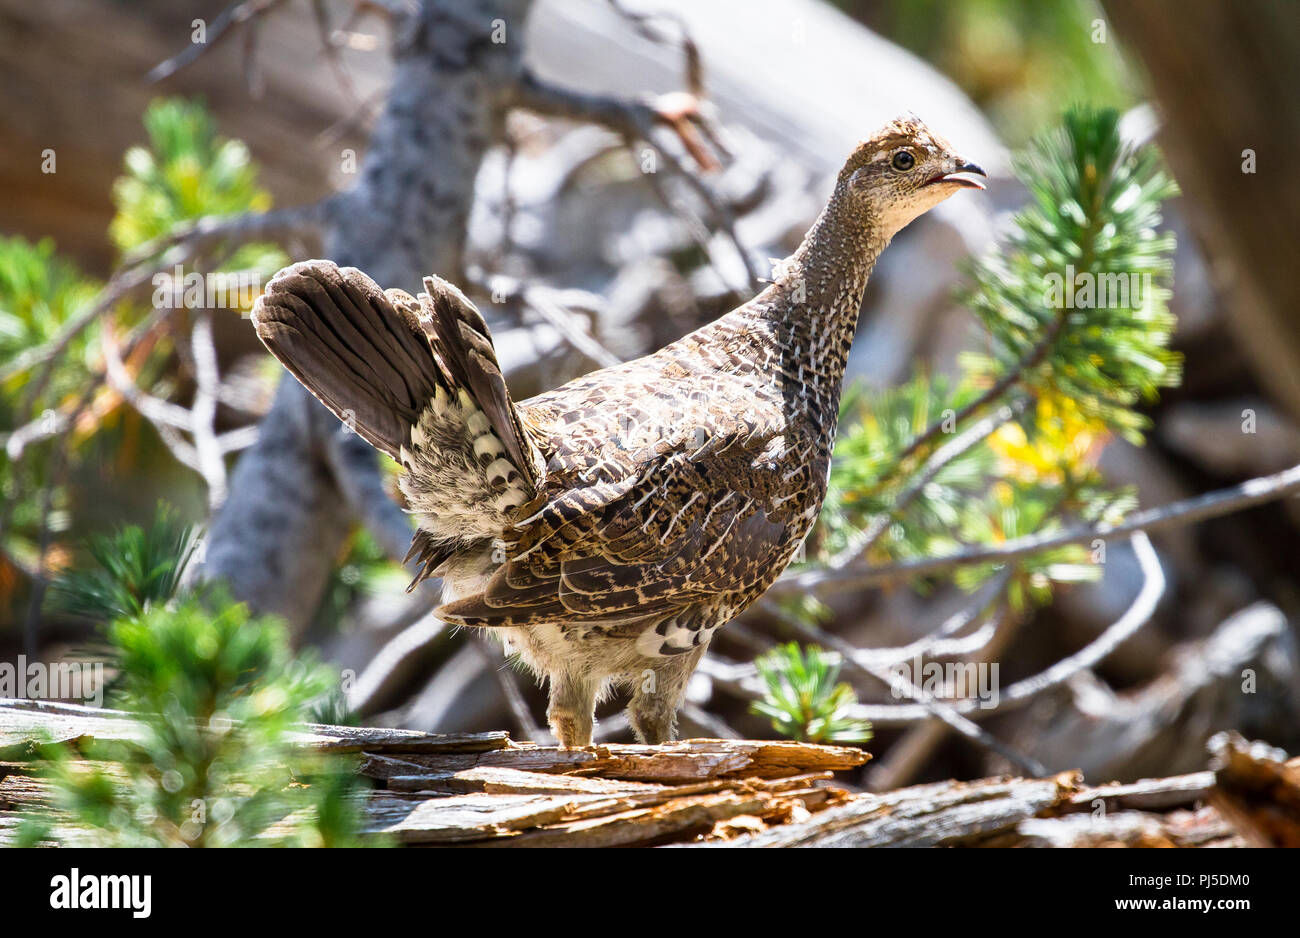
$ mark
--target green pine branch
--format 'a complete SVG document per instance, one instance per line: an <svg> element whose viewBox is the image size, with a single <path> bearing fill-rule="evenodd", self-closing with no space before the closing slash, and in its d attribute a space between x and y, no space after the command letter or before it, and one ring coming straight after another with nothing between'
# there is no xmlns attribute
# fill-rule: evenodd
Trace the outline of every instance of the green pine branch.
<svg viewBox="0 0 1300 938"><path fill-rule="evenodd" d="M1122 144L1115 111L1068 111L1060 128L1037 141L1020 165L1032 203L1018 215L1007 242L972 266L972 284L962 295L986 331L986 352L963 356L963 373L953 382L920 375L900 387L872 395L852 394L844 406L849 425L839 439L816 544L822 558L838 555L868 525L890 522L871 543L873 561L888 562L945 554L973 544L990 543L1050 528L1071 517L1116 519L1133 501L1127 493L1108 491L1094 466L1095 455L1111 434L1139 441L1147 420L1137 406L1180 379L1180 357L1168 348L1174 321L1167 308L1173 238L1158 233L1161 201L1176 192L1151 146L1134 150ZM1064 582L1088 577L1079 567L1087 558L1076 550L1036 560L1030 574ZM945 444L1010 402L1017 412L958 452L942 452Z"/></svg>
<svg viewBox="0 0 1300 938"><path fill-rule="evenodd" d="M1168 348L1175 321L1167 306L1172 275L1173 235L1158 233L1162 201L1178 193L1153 146L1131 149L1120 139L1118 111L1077 109L1065 113L1062 126L1042 138L1018 162L1032 201L1016 218L1009 242L973 266L973 285L963 296L988 333L989 352L967 358L972 376L991 383L1011 374L1031 392L1073 400L1084 416L1101 420L1109 430L1139 444L1148 421L1135 407L1155 399L1160 388L1176 386L1181 379L1181 357ZM1026 366L1044 336L1053 338L1039 361Z"/></svg>
<svg viewBox="0 0 1300 938"><path fill-rule="evenodd" d="M65 572L58 584L55 601L104 623L111 671L116 672L110 702L133 715L136 734L131 741L95 741L76 755L64 745L45 745L38 752L42 773L51 785L53 811L30 815L20 837L27 844L66 841L81 845L144 846L359 845L361 783L347 759L305 751L293 741L294 727L341 706L337 675L312 659L292 655L284 625L273 619L252 617L246 608L212 587L197 592L185 589L180 581L194 545L190 530L161 508L154 528L129 527L91 541L89 568Z"/></svg>
<svg viewBox="0 0 1300 938"><path fill-rule="evenodd" d="M792 642L778 647L758 658L755 663L765 687L765 696L752 704L752 712L769 718L776 732L791 739L815 743L865 743L872 738L870 723L850 716L847 710L857 702L855 693L848 683L838 681L841 667L840 655L814 647L804 649Z"/></svg>
<svg viewBox="0 0 1300 938"><path fill-rule="evenodd" d="M152 101L143 118L150 145L130 147L124 158L124 174L114 182L112 195L116 211L109 228L110 239L123 254L162 240L181 227L198 219L266 212L271 208L271 194L257 183L258 170L244 142L219 136L212 115L201 101L170 98ZM241 245L220 268L258 271L268 276L287 263L287 256L275 245L253 243Z"/></svg>

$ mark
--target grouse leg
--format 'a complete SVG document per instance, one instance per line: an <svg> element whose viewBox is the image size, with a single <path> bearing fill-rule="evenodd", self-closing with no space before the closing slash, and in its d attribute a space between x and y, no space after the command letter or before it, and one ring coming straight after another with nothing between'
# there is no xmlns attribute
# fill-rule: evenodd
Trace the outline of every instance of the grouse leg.
<svg viewBox="0 0 1300 938"><path fill-rule="evenodd" d="M645 670L637 683L627 710L629 721L639 741L648 744L660 744L675 739L676 713L684 697L688 682L705 650L704 645L692 651L670 658L656 668Z"/></svg>
<svg viewBox="0 0 1300 938"><path fill-rule="evenodd" d="M550 687L547 715L549 726L563 748L582 748L591 745L594 720L594 708L601 684L599 680L584 675L561 672L549 675Z"/></svg>

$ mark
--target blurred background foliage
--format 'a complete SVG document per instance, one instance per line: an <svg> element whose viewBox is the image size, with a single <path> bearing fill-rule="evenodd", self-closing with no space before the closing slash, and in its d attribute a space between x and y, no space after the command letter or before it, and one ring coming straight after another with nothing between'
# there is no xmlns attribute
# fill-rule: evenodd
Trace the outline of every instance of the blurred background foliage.
<svg viewBox="0 0 1300 938"><path fill-rule="evenodd" d="M1125 59L1098 5L1092 0L968 0L835 0L835 5L935 65L970 95L1013 147L1023 145L1059 114L1062 104L1086 101L1094 106L1126 110L1142 100L1140 81Z"/></svg>
<svg viewBox="0 0 1300 938"><path fill-rule="evenodd" d="M124 333L131 348L125 363L142 387L161 398L191 394L192 364L177 352L176 337L186 337L190 314L182 302L187 275L212 271L249 273L261 283L289 260L282 249L274 244L244 243L226 257L203 258L159 272L150 284L153 294L181 298L172 308L125 296L63 342L64 333L89 311L103 285L81 274L48 238L34 245L19 236L0 239L0 414L7 428L21 429L24 414L37 414L29 435L7 436L0 454L0 483L7 503L0 510L0 604L10 621L24 617L29 574L40 567L56 571L69 561L67 540L127 516L144 518L158 494L197 510L203 495L160 444L152 428L103 381L105 363L101 345L105 328ZM123 172L111 187L115 209L107 234L124 261L164 265L167 236L200 218L268 210L271 196L257 184L257 170L244 143L221 137L203 101L160 97L141 115L149 145L131 147L123 157ZM115 479L113 504L86 497L105 479ZM49 531L61 537L42 551L35 535L47 510ZM68 446L54 455L63 428L69 424ZM268 385L276 376L269 362L262 374ZM223 309L223 315L241 315L247 309ZM121 483L139 478L140 488Z"/></svg>
<svg viewBox="0 0 1300 938"><path fill-rule="evenodd" d="M53 242L49 238L33 244L19 236L0 238L0 381L0 426L16 429L37 413L42 425L53 430L61 409L80 394L95 364L88 333L76 337L43 387L33 385L29 374L18 367L27 353L51 346L64 328L94 300L100 284L80 273L73 262L57 255ZM35 537L42 511L40 495L49 467L49 447L36 444L26 461L16 459L13 444L0 448L0 493L4 499L3 524L0 528L0 610L12 622L26 579L23 572L35 566L39 549ZM59 532L69 526L66 491L61 488L52 496L50 527Z"/></svg>
<svg viewBox="0 0 1300 938"><path fill-rule="evenodd" d="M128 254L165 238L196 219L265 212L273 206L270 193L258 183L258 170L244 142L219 136L213 118L202 99L159 98L153 102L142 117L149 145L129 148L124 157L124 174L113 183L112 195L116 213L109 226L109 236L119 253ZM245 243L215 268L221 270L248 270L267 277L288 262L283 250L272 244Z"/></svg>

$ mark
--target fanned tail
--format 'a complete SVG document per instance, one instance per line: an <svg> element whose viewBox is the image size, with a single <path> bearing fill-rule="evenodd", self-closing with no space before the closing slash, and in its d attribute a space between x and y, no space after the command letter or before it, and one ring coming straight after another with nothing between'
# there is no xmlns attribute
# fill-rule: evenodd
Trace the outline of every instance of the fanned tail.
<svg viewBox="0 0 1300 938"><path fill-rule="evenodd" d="M422 567L416 583L428 576L462 544L495 536L509 521L513 511L536 496L544 469L541 457L524 430L500 369L485 320L457 288L438 278L425 278L426 291L417 298L397 289L384 290L362 271L315 259L280 270L256 302L252 316L257 333L266 346L305 387L373 446L400 461L407 471L400 484L422 525L407 559L417 558Z"/></svg>

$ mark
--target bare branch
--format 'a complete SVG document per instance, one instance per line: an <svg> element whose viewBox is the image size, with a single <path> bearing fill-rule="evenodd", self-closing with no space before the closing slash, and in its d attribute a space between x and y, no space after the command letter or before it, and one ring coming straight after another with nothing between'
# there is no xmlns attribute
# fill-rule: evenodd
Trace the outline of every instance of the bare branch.
<svg viewBox="0 0 1300 938"><path fill-rule="evenodd" d="M1126 612L1089 645L1045 670L1002 691L994 704L972 699L945 701L939 705L949 713L937 713L932 701L888 664L873 664L863 661L861 652L837 636L809 626L778 612L788 624L812 640L838 651L847 663L913 696L919 703L904 705L858 704L849 709L854 717L867 720L878 726L895 726L912 724L938 718L965 736L987 746L1022 768L1031 768L1034 761L1013 752L1003 751L1004 744L990 736L972 736L965 715L986 716L1018 708L1046 691L1064 684L1076 675L1097 665L1150 621L1164 593L1166 582L1158 557L1146 533L1139 531L1132 535L1134 549L1144 578L1142 587ZM724 674L711 669L710 676L747 696L754 696L754 691L745 684L746 673L735 670ZM968 727L945 717L956 717Z"/></svg>
<svg viewBox="0 0 1300 938"><path fill-rule="evenodd" d="M921 638L906 645L887 648L857 649L852 657L865 667L888 667L923 655L933 658L965 656L984 647L996 631L995 623L988 622L966 637L954 638L971 623L988 614L991 605L998 601L1011 578L1011 570L1007 569L983 584L972 600L943 622L940 626Z"/></svg>
<svg viewBox="0 0 1300 938"><path fill-rule="evenodd" d="M265 83L260 62L256 53L259 26L259 22L255 19L248 22L242 37L242 56L246 87L249 95L254 100L260 100L265 92Z"/></svg>
<svg viewBox="0 0 1300 938"><path fill-rule="evenodd" d="M65 443L56 447L46 471L41 496L37 540L37 560L35 570L28 570L32 577L32 588L24 625L24 648L29 657L37 654L38 626L48 580L45 563L51 536L50 522L55 490L65 483L70 463L70 447ZM120 273L101 293L96 303L67 327L55 345L65 347L76 333L96 317L91 314L106 310L138 285L140 275L151 276L157 270L147 267ZM93 403L103 383L103 376L95 376L85 387L74 405L42 438L59 435L76 426L81 417ZM139 345L170 313L170 309L157 309L133 329L117 357L120 364L122 355L131 355ZM184 443L170 427L160 423L160 436L182 462L197 469ZM7 528L16 500L0 501L0 531ZM35 440L21 441L15 448L13 471L17 472L21 458L25 455L25 446ZM58 352L52 352L38 384L48 381L53 369L53 359ZM28 399L37 399L42 391L35 389ZM14 442L11 435L6 445Z"/></svg>
<svg viewBox="0 0 1300 938"><path fill-rule="evenodd" d="M630 722L625 711L620 711L599 719L593 731L593 742L605 742L630 730Z"/></svg>
<svg viewBox="0 0 1300 938"><path fill-rule="evenodd" d="M684 87L694 95L703 95L703 63L699 50L683 18L675 13L660 11L651 13L629 10L617 0L609 0L610 4L618 14L629 21L639 35L658 44L668 44L673 39L652 25L657 20L672 22L677 29L684 59Z"/></svg>
<svg viewBox="0 0 1300 938"><path fill-rule="evenodd" d="M348 708L363 716L372 715L387 706L402 686L421 675L426 675L439 648L446 640L450 632L447 626L430 613L419 617L390 640L372 658L347 692ZM417 591L412 597L412 604L433 605L424 591Z"/></svg>
<svg viewBox="0 0 1300 938"><path fill-rule="evenodd" d="M981 587L972 600L926 635L907 645L881 648L853 648L852 659L864 668L889 668L922 656L934 659L966 656L985 649L999 633L999 624L991 618L968 635L955 637L977 619L989 616L994 603L998 602L1011 576L1010 569L991 579ZM703 659L699 672L720 685L748 698L762 696L757 666L752 663L724 663L714 655ZM768 650L773 644L749 633L746 643L755 656ZM728 637L732 640L749 632L739 620L728 623ZM768 599L762 599L756 607L768 612L774 608ZM776 606L774 616L784 623L789 621Z"/></svg>
<svg viewBox="0 0 1300 938"><path fill-rule="evenodd" d="M216 439L222 454L242 451L255 443L260 431L259 424L251 424L220 434Z"/></svg>
<svg viewBox="0 0 1300 938"><path fill-rule="evenodd" d="M735 232L735 216L706 185L687 169L670 153L659 150L670 170L694 189L713 214L715 224L726 236L742 260L749 282L745 287L753 288L763 281L751 257ZM682 219L691 235L705 254L709 256L715 268L719 266L713 255L708 228L695 212L679 198L675 198L658 174L648 172L645 177L655 193L667 208Z"/></svg>
<svg viewBox="0 0 1300 938"><path fill-rule="evenodd" d="M325 459L348 506L391 561L400 564L407 554L414 531L407 514L402 510L385 489L383 477L377 468L376 455L372 447L345 425L339 425L325 442ZM434 580L424 580L417 589L427 596L437 596L439 589Z"/></svg>
<svg viewBox="0 0 1300 938"><path fill-rule="evenodd" d="M110 330L105 329L101 337L105 357L106 375L109 385L121 395L125 401L153 425L167 448L179 462L207 479L204 466L195 447L188 443L178 431L191 429L191 413L180 406L153 396L138 387L127 372L120 352Z"/></svg>
<svg viewBox="0 0 1300 938"><path fill-rule="evenodd" d="M192 258L205 246L222 238L290 230L324 219L329 209L329 199L312 205L256 215L238 216L226 219L201 219L193 225L156 240L132 253L136 260L125 262L100 292L95 301L68 321L54 339L43 345L28 349L0 368L0 382L37 366L43 366L41 373L30 382L19 410L27 413L39 401L54 373L54 363L80 334L118 303L155 282L158 275Z"/></svg>
<svg viewBox="0 0 1300 938"><path fill-rule="evenodd" d="M1042 763L1030 756L1020 753L964 717L948 703L941 703L899 673L880 669L864 669L881 681L902 691L919 702L919 706L967 739L997 753L1032 777L1044 777L1049 773ZM968 704L975 702L967 699Z"/></svg>
<svg viewBox="0 0 1300 938"><path fill-rule="evenodd" d="M50 523L56 489L65 483L70 461L69 446L56 446L46 470L41 493L37 540L37 563L32 575L32 588L24 623L23 648L29 656L36 656L40 617L48 581L46 562L52 532ZM75 426L80 417L92 403L101 386L99 379L87 384L65 421L58 422L50 436L56 435ZM148 317L134 332L129 341L127 355L131 352L157 320L157 315ZM7 529L16 500L5 500L0 506L0 530ZM159 423L161 435L169 447L178 441L171 436L171 428ZM26 453L22 446L16 448L13 470L18 471L20 458ZM38 381L47 381L52 371L52 360L47 363L45 374ZM184 460L183 448L176 458ZM121 365L120 353L115 364Z"/></svg>
<svg viewBox="0 0 1300 938"><path fill-rule="evenodd" d="M197 311L190 337L190 353L194 368L196 386L192 406L188 409L149 394L138 386L127 371L120 348L111 328L104 329L101 338L107 383L156 428L163 441L178 461L197 472L204 479L210 509L215 511L224 500L227 490L227 476L224 458L226 453L246 445L256 438L256 427L219 435L215 429L221 386L216 350L213 342L211 312L205 309ZM193 436L192 444L182 436L181 430Z"/></svg>
<svg viewBox="0 0 1300 938"><path fill-rule="evenodd" d="M532 711L519 686L509 662L503 659L499 646L484 638L476 638L473 643L481 653L489 670L493 673L503 696L506 700L523 739L542 745L550 744L553 740L552 735L538 724L533 716Z"/></svg>
<svg viewBox="0 0 1300 938"><path fill-rule="evenodd" d="M34 419L7 434L0 435L4 442L6 454L11 461L19 461L27 447L65 432L71 426L71 418L66 414L48 408Z"/></svg>
<svg viewBox="0 0 1300 938"><path fill-rule="evenodd" d="M216 351L213 343L211 312L205 309L197 312L197 317L191 331L191 347L195 367L196 389L190 411L190 427L202 475L207 483L209 508L214 512L225 499L227 488L227 477L224 460L224 453L215 430L220 382Z"/></svg>
<svg viewBox="0 0 1300 938"><path fill-rule="evenodd" d="M709 737L720 739L742 739L742 735L723 720L702 707L687 701L681 705L680 715L693 723L699 728L705 731Z"/></svg>
<svg viewBox="0 0 1300 938"><path fill-rule="evenodd" d="M175 428L164 423L152 422L155 429L164 443L177 461L201 476L203 475L203 465L196 450Z"/></svg>
<svg viewBox="0 0 1300 938"><path fill-rule="evenodd" d="M1126 612L1085 648L1039 673L1023 680L1002 691L996 704L988 707L982 701L968 700L950 702L953 709L962 714L978 712L981 717L1018 708L1050 689L1060 686L1077 674L1096 665L1132 636L1151 619L1165 590L1166 580L1153 546L1145 533L1138 531L1132 535L1133 547L1144 578L1143 586ZM929 718L931 714L921 706L911 705L896 706L859 704L852 709L854 716L881 725L899 725Z"/></svg>
<svg viewBox="0 0 1300 938"><path fill-rule="evenodd" d="M389 89L382 87L369 94L364 100L359 102L351 112L335 121L317 134L312 143L313 147L324 148L332 146L346 134L355 128L360 129L370 121L377 112Z"/></svg>
<svg viewBox="0 0 1300 938"><path fill-rule="evenodd" d="M258 213L247 213L231 216L207 216L186 224L178 225L167 234L132 249L123 260L129 265L138 264L175 245L183 245L189 248L188 256L219 241L230 239L249 241L259 238L270 238L326 224L336 198L331 196L313 203ZM182 259L173 259L172 263L179 263Z"/></svg>
<svg viewBox="0 0 1300 938"><path fill-rule="evenodd" d="M28 349L0 368L0 382L43 363L46 367L40 376L34 380L30 389L26 392L22 410L28 410L44 391L52 374L52 364L87 327L119 302L152 282L155 275L167 267L182 261L184 257L178 252L168 252L167 256L152 264L126 267L115 273L99 294L96 300L68 321L57 336L48 343Z"/></svg>
<svg viewBox="0 0 1300 938"><path fill-rule="evenodd" d="M966 738L999 754L1032 776L1039 777L1047 774L1045 767L1032 758L1017 752L960 714L954 704L961 703L969 704L975 701L948 702L936 699L901 674L888 668L858 661L856 648L839 636L803 622L774 606L769 609L790 627L804 636L808 640L837 651L847 666L888 685L891 689L899 690L918 702L917 706L931 716L940 720Z"/></svg>
<svg viewBox="0 0 1300 938"><path fill-rule="evenodd" d="M250 21L279 5L284 0L244 0L225 9L213 20L203 43L193 43L181 52L151 69L146 76L146 81L156 83L166 78L195 61L208 50L217 45L229 32L231 28Z"/></svg>
<svg viewBox="0 0 1300 938"><path fill-rule="evenodd" d="M637 139L652 141L655 127L662 126L670 129L702 170L711 172L720 168L718 161L701 142L697 129L709 123L700 110L700 102L697 96L688 92L677 92L644 99L631 100L570 89L552 84L526 68L517 85L515 103L519 106L544 114L593 123L609 128L628 140Z"/></svg>
<svg viewBox="0 0 1300 938"><path fill-rule="evenodd" d="M629 101L611 96L595 94L561 87L542 79L529 69L525 69L517 84L515 101L518 106L544 114L597 124L608 128L625 137L649 139L658 120L658 116L651 105L644 101Z"/></svg>
<svg viewBox="0 0 1300 938"><path fill-rule="evenodd" d="M5 442L7 456L16 462L22 458L27 446L60 435L73 428L92 401L96 392L105 378L102 372L93 374L81 398L71 409L58 411L48 408L25 425L6 435L0 435ZM122 348L122 356L130 355L141 341L164 319L171 313L171 309L157 309L133 328ZM52 343L41 348L47 354L53 355ZM0 529L4 522L0 520Z"/></svg>
<svg viewBox="0 0 1300 938"><path fill-rule="evenodd" d="M961 565L1008 562L1060 547L1124 539L1140 532L1193 523L1229 514L1286 497L1300 491L1300 464L1281 472L1256 478L1237 485L1167 505L1136 512L1116 524L1080 525L1062 531L1033 534L995 545L982 545L942 556L919 558L885 566L864 568L856 566L839 571L827 570L802 571L779 581L773 589L777 595L795 594L813 590L842 591L895 580L936 574Z"/></svg>
<svg viewBox="0 0 1300 938"><path fill-rule="evenodd" d="M517 105L542 113L586 121L604 126L618 133L630 149L638 139L654 143L653 130L656 125L666 125L674 132L695 161L705 170L716 168L716 163L690 131L690 127L702 125L703 119L696 107L678 96L669 95L650 103L643 101L627 101L609 96L589 94L552 85L526 70L518 84ZM716 225L733 244L745 267L752 287L761 280L752 258L736 235L734 215L717 194L673 154L661 147L655 147L669 170L684 181L706 205ZM657 174L645 174L656 192L675 213L681 211L663 189ZM717 133L710 133L710 140L717 140Z"/></svg>
<svg viewBox="0 0 1300 938"><path fill-rule="evenodd" d="M1001 695L1004 702L1002 709L1014 708L1053 687L1063 684L1074 675L1099 663L1150 621L1165 591L1166 579L1158 557L1146 533L1138 530L1130 540L1144 579L1142 587L1129 608L1095 640L1075 654L1066 658L1042 672L1014 684Z"/></svg>
<svg viewBox="0 0 1300 938"><path fill-rule="evenodd" d="M322 46L326 60L343 94L349 105L355 107L359 104L355 87L350 74L339 56L339 45L333 37L328 13L323 0L310 0L313 17Z"/></svg>
<svg viewBox="0 0 1300 938"><path fill-rule="evenodd" d="M554 291L545 287L525 284L518 280L504 275L492 275L481 285L495 295L516 299L536 313L557 330L570 345L602 367L607 367L620 364L623 360L598 341L580 316L556 301Z"/></svg>
<svg viewBox="0 0 1300 938"><path fill-rule="evenodd" d="M109 383L128 403L153 424L181 430L189 430L191 425L191 414L185 408L149 394L137 386L126 370L118 344L110 329L104 329L101 344L105 356L106 376Z"/></svg>

